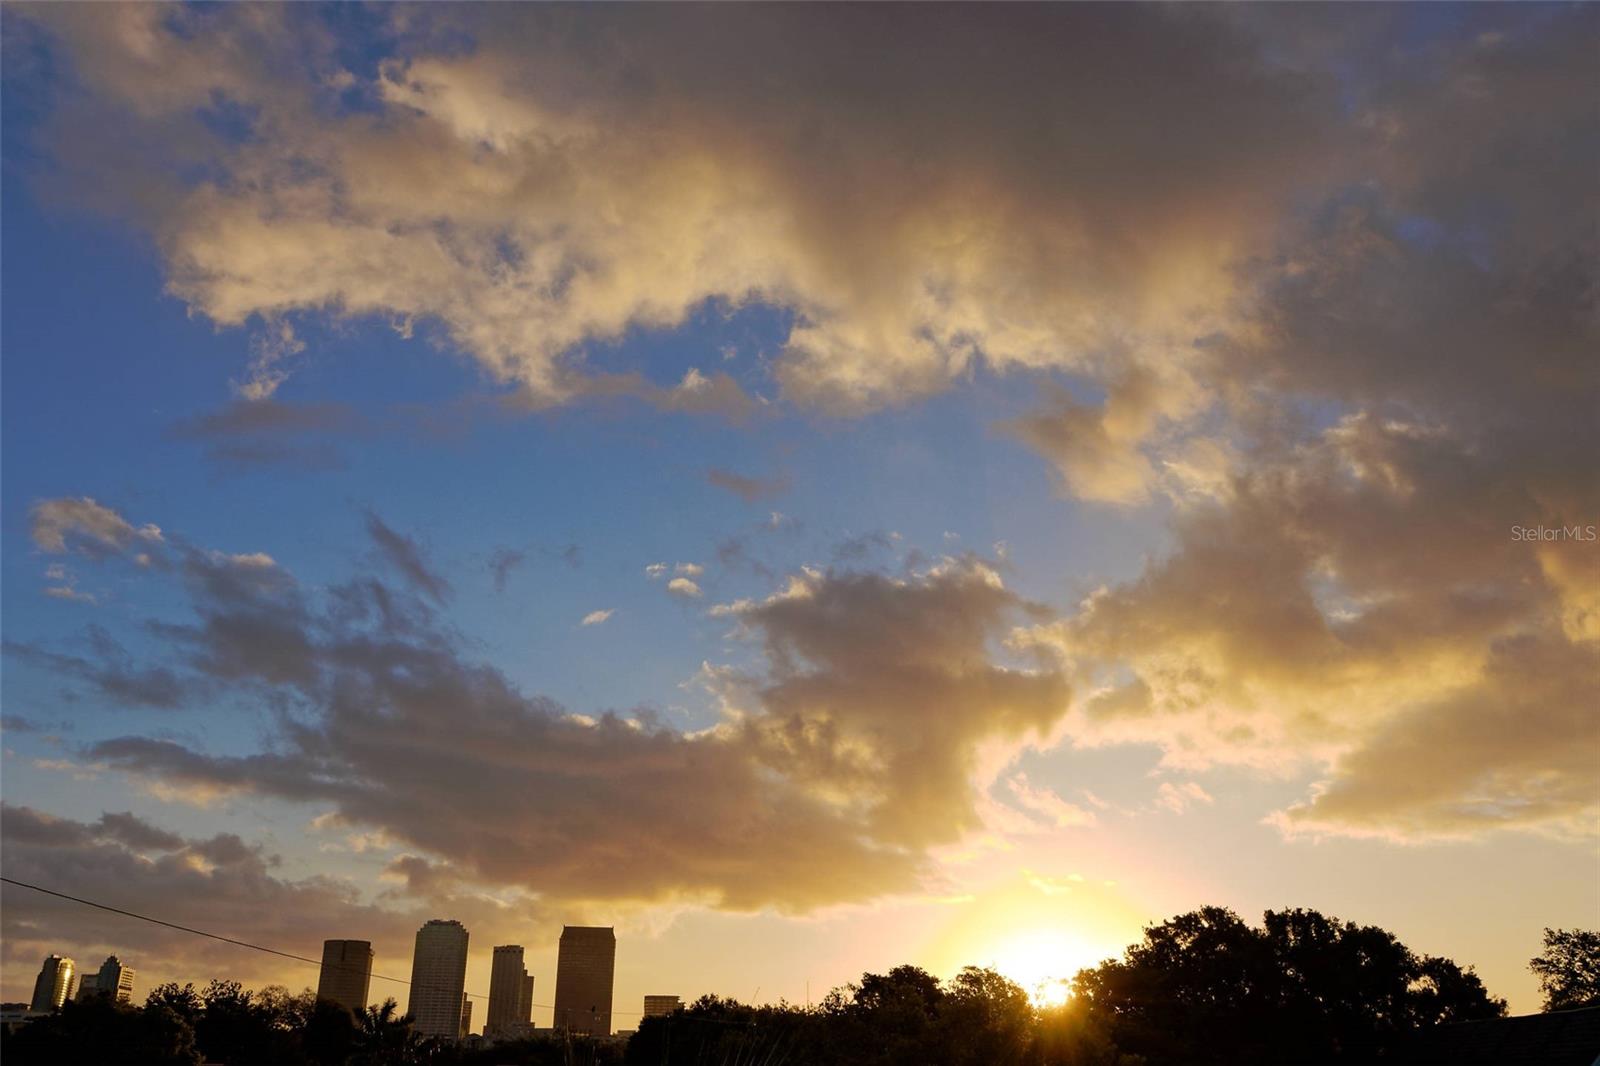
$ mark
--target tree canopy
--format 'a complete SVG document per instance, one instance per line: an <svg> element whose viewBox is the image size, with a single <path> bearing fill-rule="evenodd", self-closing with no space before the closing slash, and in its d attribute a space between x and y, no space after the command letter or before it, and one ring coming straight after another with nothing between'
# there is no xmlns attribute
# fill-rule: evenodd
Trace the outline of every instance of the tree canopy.
<svg viewBox="0 0 1600 1066"><path fill-rule="evenodd" d="M1600 931L1576 929L1568 930L1546 928L1544 932L1544 951L1529 962L1530 969L1539 977L1545 1011L1557 1011L1600 1004Z"/></svg>

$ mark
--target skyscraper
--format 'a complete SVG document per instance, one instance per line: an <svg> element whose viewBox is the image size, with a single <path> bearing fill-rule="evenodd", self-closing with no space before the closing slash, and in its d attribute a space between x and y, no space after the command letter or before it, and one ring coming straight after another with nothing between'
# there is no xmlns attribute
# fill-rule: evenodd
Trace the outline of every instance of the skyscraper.
<svg viewBox="0 0 1600 1066"><path fill-rule="evenodd" d="M488 1037L505 1037L513 1035L519 1026L525 1027L530 1020L532 981L524 966L524 948L518 944L494 947L490 981L489 998L484 1035Z"/></svg>
<svg viewBox="0 0 1600 1066"><path fill-rule="evenodd" d="M355 940L325 940L316 998L336 1003L354 1012L364 1009L369 1001L370 978L374 956L370 942Z"/></svg>
<svg viewBox="0 0 1600 1066"><path fill-rule="evenodd" d="M408 1012L413 1016L415 1030L425 1036L459 1039L464 1009L464 988L468 949L468 932L459 921L434 919L424 924L416 936Z"/></svg>
<svg viewBox="0 0 1600 1066"><path fill-rule="evenodd" d="M113 955L107 957L97 973L81 975L76 999L82 1001L98 995L112 998L116 1002L126 1003L131 1000L136 971L122 964L117 956Z"/></svg>
<svg viewBox="0 0 1600 1066"><path fill-rule="evenodd" d="M681 1007L681 998L676 995L646 995L644 999L642 1017L646 1018L670 1015Z"/></svg>
<svg viewBox="0 0 1600 1066"><path fill-rule="evenodd" d="M31 1011L48 1011L58 1008L68 999L72 997L75 974L75 964L73 959L51 954L45 958L36 982L30 1006Z"/></svg>
<svg viewBox="0 0 1600 1066"><path fill-rule="evenodd" d="M560 938L555 996L554 1027L576 1033L610 1035L616 940L613 927L576 927L566 926Z"/></svg>

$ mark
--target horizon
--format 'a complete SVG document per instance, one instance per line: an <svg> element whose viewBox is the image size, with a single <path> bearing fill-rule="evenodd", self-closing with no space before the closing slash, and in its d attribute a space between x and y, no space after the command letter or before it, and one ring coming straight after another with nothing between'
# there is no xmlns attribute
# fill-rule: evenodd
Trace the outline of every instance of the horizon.
<svg viewBox="0 0 1600 1066"><path fill-rule="evenodd" d="M408 978L417 926L451 916L470 931L466 988L488 992L492 944L520 944L548 1027L561 927L616 929L614 1004L638 1008L648 993L796 1003L905 962L942 977L989 966L1043 1001L1158 923L1201 907L1318 910L1471 967L1516 1015L1536 1011L1542 931L1600 926L1600 324L1596 5L281 5L7 4L0 8L0 348L1 861L13 880L315 959L324 939L369 939L377 971ZM42 957L124 958L143 989L227 973L246 985L316 986L295 964L4 885L0 887L0 999L27 1000Z"/></svg>

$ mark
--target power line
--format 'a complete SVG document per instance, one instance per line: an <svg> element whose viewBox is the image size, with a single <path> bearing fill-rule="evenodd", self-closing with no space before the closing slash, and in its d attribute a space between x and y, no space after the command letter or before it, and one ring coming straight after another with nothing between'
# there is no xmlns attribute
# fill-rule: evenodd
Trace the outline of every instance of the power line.
<svg viewBox="0 0 1600 1066"><path fill-rule="evenodd" d="M310 965L324 966L320 960L183 925L79 897L8 877L0 876L2 882L119 915L147 922L178 931L223 942L231 945L262 952ZM368 977L409 986L414 983L410 980L369 972ZM642 1018L642 1012L614 1011L610 1014ZM486 1000L489 996L479 993L464 992L465 997ZM554 1010L554 1004L533 1003L532 1006ZM340 965L336 968L358 971L357 967Z"/></svg>

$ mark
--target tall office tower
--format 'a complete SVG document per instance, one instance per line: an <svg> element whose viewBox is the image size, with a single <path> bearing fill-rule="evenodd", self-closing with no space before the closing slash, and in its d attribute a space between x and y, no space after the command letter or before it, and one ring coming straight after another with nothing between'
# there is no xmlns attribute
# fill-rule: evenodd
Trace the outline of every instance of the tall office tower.
<svg viewBox="0 0 1600 1066"><path fill-rule="evenodd" d="M610 1035L616 940L613 927L569 927L564 927L560 940L555 994L554 1027L571 1032L605 1036Z"/></svg>
<svg viewBox="0 0 1600 1066"><path fill-rule="evenodd" d="M113 955L107 957L97 973L86 973L81 975L76 1000L83 1001L97 995L110 997L116 1002L125 1003L131 1001L136 971L122 964L117 956Z"/></svg>
<svg viewBox="0 0 1600 1066"><path fill-rule="evenodd" d="M465 1039L471 1032L472 1003L469 997L463 992L457 1039Z"/></svg>
<svg viewBox="0 0 1600 1066"><path fill-rule="evenodd" d="M361 1011L368 1005L371 973L374 955L370 942L355 940L325 940L316 998L335 1003L352 1011Z"/></svg>
<svg viewBox="0 0 1600 1066"><path fill-rule="evenodd" d="M36 982L30 1006L31 1011L48 1011L58 1008L72 995L75 972L75 964L73 959L51 954L45 958Z"/></svg>
<svg viewBox="0 0 1600 1066"><path fill-rule="evenodd" d="M643 1003L643 1011L642 1016L646 1018L670 1015L681 1007L681 998L676 995L645 995Z"/></svg>
<svg viewBox="0 0 1600 1066"><path fill-rule="evenodd" d="M524 964L524 948L518 944L494 947L490 981L489 998L484 1035L488 1037L508 1037L517 1031L516 1026L525 1026L530 1019L532 978L527 974Z"/></svg>
<svg viewBox="0 0 1600 1066"><path fill-rule="evenodd" d="M413 1027L419 1034L454 1040L460 1037L468 946L468 932L459 921L434 919L423 924L416 937L408 1012L413 1016Z"/></svg>

